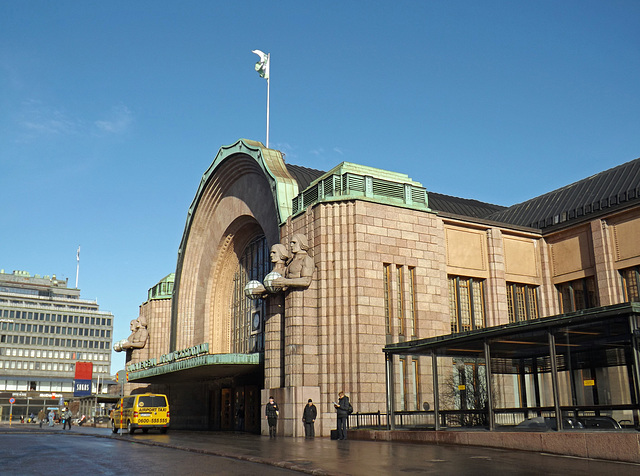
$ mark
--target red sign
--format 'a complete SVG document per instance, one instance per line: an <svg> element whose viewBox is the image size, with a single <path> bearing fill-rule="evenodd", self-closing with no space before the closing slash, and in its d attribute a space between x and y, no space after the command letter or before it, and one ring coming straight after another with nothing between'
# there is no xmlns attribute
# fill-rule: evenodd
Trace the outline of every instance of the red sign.
<svg viewBox="0 0 640 476"><path fill-rule="evenodd" d="M78 361L75 365L75 379L80 380L92 380L93 362L84 362Z"/></svg>

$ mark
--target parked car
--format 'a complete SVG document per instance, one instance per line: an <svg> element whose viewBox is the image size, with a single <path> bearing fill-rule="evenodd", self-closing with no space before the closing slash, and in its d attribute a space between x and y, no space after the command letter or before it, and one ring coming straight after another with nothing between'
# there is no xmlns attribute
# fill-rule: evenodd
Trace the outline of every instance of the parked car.
<svg viewBox="0 0 640 476"><path fill-rule="evenodd" d="M583 426L587 429L610 430L621 430L622 428L620 424L614 419L610 417L606 416L591 416L587 417L580 417L579 419Z"/></svg>
<svg viewBox="0 0 640 476"><path fill-rule="evenodd" d="M542 431L557 430L557 422L555 417L532 417L516 425L516 429L520 430L537 431ZM563 429L577 429L584 428L583 424L578 419L571 417L563 417Z"/></svg>

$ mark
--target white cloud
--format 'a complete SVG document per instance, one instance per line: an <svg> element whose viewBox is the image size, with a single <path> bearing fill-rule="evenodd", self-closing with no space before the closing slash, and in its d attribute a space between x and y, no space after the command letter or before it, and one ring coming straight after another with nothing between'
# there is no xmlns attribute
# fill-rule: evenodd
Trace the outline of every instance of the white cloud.
<svg viewBox="0 0 640 476"><path fill-rule="evenodd" d="M134 116L131 110L123 105L114 106L109 113L105 114L103 119L88 121L72 115L61 109L52 108L37 100L31 99L23 102L19 118L17 122L21 129L20 140L29 141L37 138L81 134L81 135L102 134L120 135L125 133L130 129Z"/></svg>
<svg viewBox="0 0 640 476"><path fill-rule="evenodd" d="M64 112L60 110L52 109L42 105L39 101L33 100L27 100L23 105L21 117L18 122L28 137L40 135L69 135L77 133L81 127L81 122L75 119L71 118Z"/></svg>
<svg viewBox="0 0 640 476"><path fill-rule="evenodd" d="M113 134L122 134L128 131L133 121L133 113L129 108L123 105L113 107L108 119L94 121L95 125L100 131Z"/></svg>

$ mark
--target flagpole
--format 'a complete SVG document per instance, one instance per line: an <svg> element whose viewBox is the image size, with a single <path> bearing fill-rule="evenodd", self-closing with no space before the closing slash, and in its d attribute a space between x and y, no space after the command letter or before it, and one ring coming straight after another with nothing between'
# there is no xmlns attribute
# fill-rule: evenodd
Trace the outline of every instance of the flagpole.
<svg viewBox="0 0 640 476"><path fill-rule="evenodd" d="M260 60L255 64L255 69L261 77L267 80L267 107L266 130L266 148L269 148L269 125L270 91L270 53L266 54L260 50L252 50L252 54L253 53L259 56Z"/></svg>
<svg viewBox="0 0 640 476"><path fill-rule="evenodd" d="M267 83L267 111L266 132L266 147L269 148L269 117L270 95L270 53L268 53L267 56L267 63L269 71L268 70Z"/></svg>
<svg viewBox="0 0 640 476"><path fill-rule="evenodd" d="M78 246L77 253L77 264L76 279L75 288L78 289L79 267L79 265L80 257L79 259L80 251L80 246Z"/></svg>

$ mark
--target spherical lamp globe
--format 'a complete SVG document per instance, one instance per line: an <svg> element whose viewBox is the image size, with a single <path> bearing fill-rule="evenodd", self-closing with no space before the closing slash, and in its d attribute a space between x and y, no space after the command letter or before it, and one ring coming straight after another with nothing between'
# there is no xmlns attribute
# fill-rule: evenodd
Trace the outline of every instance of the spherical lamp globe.
<svg viewBox="0 0 640 476"><path fill-rule="evenodd" d="M117 352L120 352L124 350L123 347L124 344L128 342L128 340L127 339L123 339L119 341L118 341L113 345L113 349Z"/></svg>
<svg viewBox="0 0 640 476"><path fill-rule="evenodd" d="M282 286L273 285L273 281L278 278L282 277L280 273L273 271L266 275L263 282L264 286L270 293L274 293L278 292L282 290Z"/></svg>
<svg viewBox="0 0 640 476"><path fill-rule="evenodd" d="M259 281L255 280L251 280L245 285L244 290L245 296L251 299L256 299L260 296L258 294L253 292L259 287L262 287L262 285Z"/></svg>

